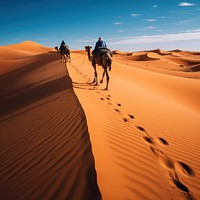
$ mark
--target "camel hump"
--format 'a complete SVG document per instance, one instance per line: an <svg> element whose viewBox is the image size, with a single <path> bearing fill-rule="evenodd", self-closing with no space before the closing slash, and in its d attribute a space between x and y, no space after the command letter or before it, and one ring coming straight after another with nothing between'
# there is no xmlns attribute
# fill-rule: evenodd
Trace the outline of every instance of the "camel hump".
<svg viewBox="0 0 200 200"><path fill-rule="evenodd" d="M111 50L105 47L101 47L100 49L99 47L97 54L100 55L104 53L106 53L110 55L111 58L113 56Z"/></svg>
<svg viewBox="0 0 200 200"><path fill-rule="evenodd" d="M65 43L63 46L63 48L68 49L69 49L69 45L68 47Z"/></svg>

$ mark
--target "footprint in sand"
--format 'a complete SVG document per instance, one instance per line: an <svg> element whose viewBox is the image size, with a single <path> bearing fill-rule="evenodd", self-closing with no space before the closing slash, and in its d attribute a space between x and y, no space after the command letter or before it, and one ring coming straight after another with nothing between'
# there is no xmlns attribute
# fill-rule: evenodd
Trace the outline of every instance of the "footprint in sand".
<svg viewBox="0 0 200 200"><path fill-rule="evenodd" d="M112 105L112 103L108 101L105 100L110 100L110 98L108 97L104 98L102 97L100 98L102 101L106 101L104 102L108 104L108 105Z"/></svg>
<svg viewBox="0 0 200 200"><path fill-rule="evenodd" d="M129 119L134 119L135 117L133 115L129 114L127 115L131 118Z"/></svg>
<svg viewBox="0 0 200 200"><path fill-rule="evenodd" d="M174 163L176 171L181 173L183 175L187 177L194 177L195 176L195 172L193 171L191 167L190 167L186 164L182 162L178 161L177 161Z"/></svg>
<svg viewBox="0 0 200 200"><path fill-rule="evenodd" d="M169 143L164 139L160 137L158 138L160 142L164 145L169 145Z"/></svg>
<svg viewBox="0 0 200 200"><path fill-rule="evenodd" d="M111 95L107 95L108 96L103 95L105 96L100 98L102 101L107 101L105 102L109 105L111 105L115 108L112 109L124 117L120 118L125 122L129 122L129 119L133 119L135 118L134 116L130 114L125 115L116 107L120 107L123 106L119 103L112 103L112 100L110 99ZM98 92L96 92L100 94L102 93Z"/></svg>
<svg viewBox="0 0 200 200"><path fill-rule="evenodd" d="M193 196L192 196L191 192L188 187L181 182L179 178L180 177L180 175L183 175L187 177L191 177L195 176L195 174L193 170L186 164L182 162L178 161L174 162L174 168L175 166L174 172L169 172L169 177L170 183L180 190L182 192L181 194L181 198L179 199L190 200L194 200ZM178 178L178 173L179 175L179 177Z"/></svg>
<svg viewBox="0 0 200 200"><path fill-rule="evenodd" d="M158 160L162 165L162 166L167 167L165 168L172 170L170 169L174 169L174 164L173 160L171 160L167 155L166 156L164 152L160 150L155 148L152 146L150 146L150 148L151 152L155 155Z"/></svg>
<svg viewBox="0 0 200 200"><path fill-rule="evenodd" d="M169 144L164 138L158 137L157 140L160 144L165 145L169 145Z"/></svg>
<svg viewBox="0 0 200 200"><path fill-rule="evenodd" d="M122 119L124 122L128 122L129 120L125 117L122 118Z"/></svg>
<svg viewBox="0 0 200 200"><path fill-rule="evenodd" d="M139 126L137 126L135 127L141 131L145 132L146 134L146 131L143 127Z"/></svg>
<svg viewBox="0 0 200 200"><path fill-rule="evenodd" d="M174 172L174 174L171 172L169 172L169 174L170 182L179 189L185 192L189 192L189 189L184 185L180 182L176 172Z"/></svg>
<svg viewBox="0 0 200 200"><path fill-rule="evenodd" d="M130 114L126 115L123 117L122 118L124 122L130 122L130 120L134 119L134 116ZM118 109L117 108L117 110L118 110Z"/></svg>
<svg viewBox="0 0 200 200"><path fill-rule="evenodd" d="M143 134L142 139L146 142L150 144L154 144L153 138L150 136L144 128L140 126L136 126L136 128L142 132L143 132Z"/></svg>
<svg viewBox="0 0 200 200"><path fill-rule="evenodd" d="M114 112L115 111L119 113L122 111L118 110L120 109L114 108Z"/></svg>

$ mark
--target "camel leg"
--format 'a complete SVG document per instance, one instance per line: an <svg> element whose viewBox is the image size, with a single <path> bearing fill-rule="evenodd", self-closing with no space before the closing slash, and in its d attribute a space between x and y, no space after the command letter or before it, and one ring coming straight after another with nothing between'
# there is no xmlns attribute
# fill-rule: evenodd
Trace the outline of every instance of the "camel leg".
<svg viewBox="0 0 200 200"><path fill-rule="evenodd" d="M62 53L61 58L61 62L64 62L64 55Z"/></svg>
<svg viewBox="0 0 200 200"><path fill-rule="evenodd" d="M97 74L96 65L97 64L93 63L94 71L94 78L93 83L95 83L95 85L98 85L98 81Z"/></svg>
<svg viewBox="0 0 200 200"><path fill-rule="evenodd" d="M110 80L109 75L107 69L105 71L106 73L107 81L105 90L108 90L109 78Z"/></svg>
<svg viewBox="0 0 200 200"><path fill-rule="evenodd" d="M63 56L64 60L64 62L67 62L67 57L65 53Z"/></svg>
<svg viewBox="0 0 200 200"><path fill-rule="evenodd" d="M104 68L104 70L101 81L99 82L102 83L103 83L104 75L105 77L106 70Z"/></svg>
<svg viewBox="0 0 200 200"><path fill-rule="evenodd" d="M68 60L70 64L71 60L70 54L67 54L67 62Z"/></svg>

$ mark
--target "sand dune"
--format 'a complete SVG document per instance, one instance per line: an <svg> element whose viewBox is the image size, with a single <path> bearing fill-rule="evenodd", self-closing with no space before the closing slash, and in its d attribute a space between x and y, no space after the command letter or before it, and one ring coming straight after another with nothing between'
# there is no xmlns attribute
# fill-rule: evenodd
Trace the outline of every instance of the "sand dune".
<svg viewBox="0 0 200 200"><path fill-rule="evenodd" d="M45 47L39 44L32 41L26 41L22 42L19 44L15 44L7 46L13 49L21 50L31 52L38 54L38 53L42 53L46 52L52 48Z"/></svg>
<svg viewBox="0 0 200 200"><path fill-rule="evenodd" d="M0 100L1 110L0 117L1 137L0 192L3 199L31 199L90 199L121 200L125 199L144 200L173 200L180 199L187 200L200 199L200 167L199 163L200 147L199 125L200 115L200 77L198 52L168 51L158 49L150 51L128 52L114 51L113 62L110 78L109 90L105 91L105 82L95 87L92 83L94 72L85 52L81 50L74 50L71 54L72 58L71 63L60 63L60 57L55 53L49 53L48 47L44 53L45 47L29 42L34 48L30 51L22 44L8 47L13 50L12 56L3 55L0 60L3 64L0 77L0 84L1 96ZM98 74L100 78L103 71L98 66ZM5 52L7 47L0 47L1 53ZM11 67L14 63L15 67Z"/></svg>
<svg viewBox="0 0 200 200"><path fill-rule="evenodd" d="M0 109L1 149L0 156L1 160L0 165L0 193L1 199L82 199L101 199L101 195L98 188L96 180L96 173L94 167L94 159L91 151L91 147L86 120L84 113L77 98L73 92L72 83L67 70L64 64L60 62L60 58L55 54L46 52L42 54L40 50L37 55L27 55L26 60L16 61L16 66L10 71L0 77ZM3 68L11 67L4 63ZM15 60L8 60L15 64ZM19 48L15 45L15 50ZM35 44L34 49L38 48ZM39 50L42 47L38 46Z"/></svg>

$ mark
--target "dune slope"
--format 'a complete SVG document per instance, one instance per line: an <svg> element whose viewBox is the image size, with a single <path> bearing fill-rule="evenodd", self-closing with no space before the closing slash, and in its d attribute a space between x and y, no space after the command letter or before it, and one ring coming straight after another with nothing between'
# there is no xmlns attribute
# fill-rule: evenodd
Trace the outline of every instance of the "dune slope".
<svg viewBox="0 0 200 200"><path fill-rule="evenodd" d="M94 163L85 115L81 106L72 88L72 81L64 64L60 62L60 56L48 52L41 54L41 50L33 55L28 55L27 51L22 55L19 49L20 56L24 56L25 60L18 57L19 61L13 69L8 71L0 76L0 135L1 139L0 150L0 194L2 200L15 199L83 199L101 199L101 195L97 184ZM7 59L8 62L12 60L13 66L17 56L13 59L11 58ZM15 46L12 50L17 52L18 47ZM10 67L4 63L4 68ZM4 51L4 47L0 50Z"/></svg>

